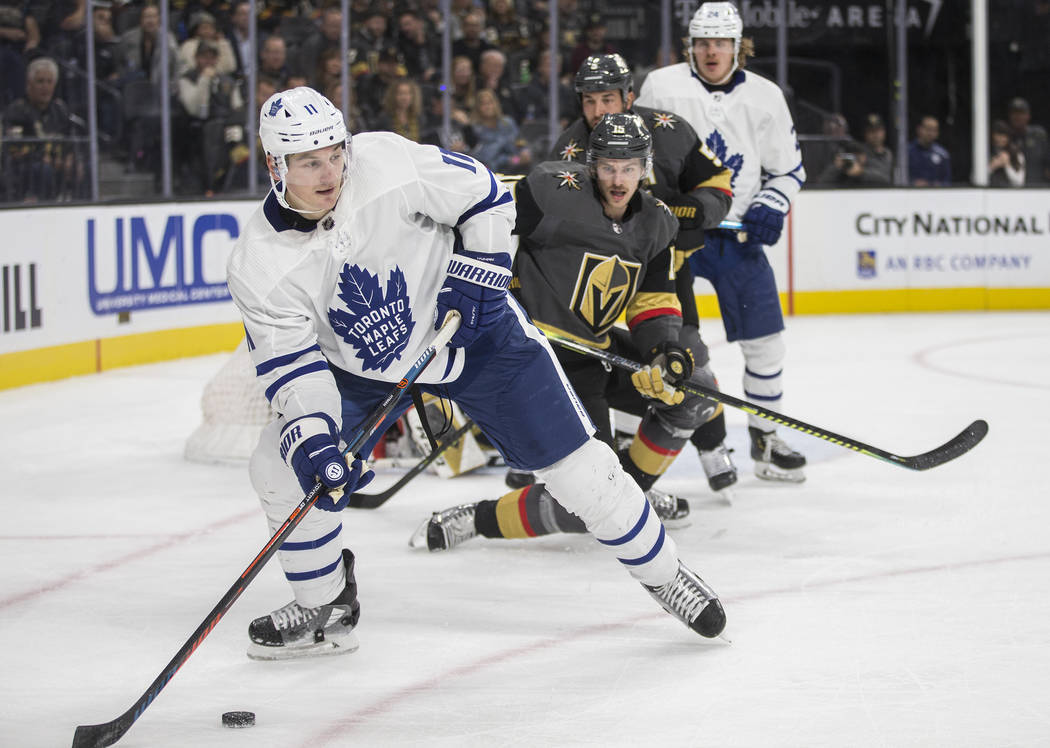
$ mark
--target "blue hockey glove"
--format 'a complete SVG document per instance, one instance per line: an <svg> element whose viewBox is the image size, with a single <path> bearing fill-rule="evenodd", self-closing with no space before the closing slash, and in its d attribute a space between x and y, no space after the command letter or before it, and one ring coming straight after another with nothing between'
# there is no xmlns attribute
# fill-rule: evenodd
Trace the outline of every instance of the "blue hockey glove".
<svg viewBox="0 0 1050 748"><path fill-rule="evenodd" d="M458 310L462 316L461 325L448 344L453 347L465 347L482 335L486 330L498 322L508 311L506 303L506 292L511 280L511 259L508 253L485 254L460 249L453 254L448 266L448 274L437 298L435 329L439 328L450 310Z"/></svg>
<svg viewBox="0 0 1050 748"><path fill-rule="evenodd" d="M790 208L790 204L786 197L778 191L770 189L760 191L755 197L742 219L743 227L748 235L749 243L756 240L763 245L770 246L775 244L781 236L785 216Z"/></svg>
<svg viewBox="0 0 1050 748"><path fill-rule="evenodd" d="M370 470L362 475L363 466L360 459L355 459L350 470L338 447L338 436L334 422L327 414L314 413L290 421L281 431L280 452L282 458L293 470L304 492L308 493L319 480L327 489L314 506L329 511L341 511L348 503L350 494L368 484L375 475Z"/></svg>

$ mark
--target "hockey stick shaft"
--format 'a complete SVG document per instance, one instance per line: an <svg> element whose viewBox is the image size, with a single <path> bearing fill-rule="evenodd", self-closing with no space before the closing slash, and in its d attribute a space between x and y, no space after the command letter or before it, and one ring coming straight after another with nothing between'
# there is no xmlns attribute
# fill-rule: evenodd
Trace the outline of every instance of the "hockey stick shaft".
<svg viewBox="0 0 1050 748"><path fill-rule="evenodd" d="M307 494L243 572L148 688L124 714L107 723L77 726L73 740L73 748L103 748L114 744L126 733L208 635L316 502L324 487L319 481ZM432 342L397 384L372 411L359 427L343 452L356 454L375 430L381 428L403 394L431 363L459 327L459 314L454 312L448 316Z"/></svg>
<svg viewBox="0 0 1050 748"><path fill-rule="evenodd" d="M687 381L671 384L675 388L743 411L756 416L874 458L913 470L927 470L956 458L969 451L981 441L988 432L988 424L983 420L974 421L955 437L947 442L927 452L912 456L901 456L851 438L762 407L754 403L731 396L693 381ZM596 358L616 367L634 372L644 369L642 364L552 333L547 333L548 339L564 348Z"/></svg>
<svg viewBox="0 0 1050 748"><path fill-rule="evenodd" d="M378 508L391 498L413 479L435 461L448 449L459 441L474 426L473 421L468 419L465 423L440 442L437 447L419 461L395 483L383 491L374 494L356 493L351 495L348 506L353 508L372 509Z"/></svg>

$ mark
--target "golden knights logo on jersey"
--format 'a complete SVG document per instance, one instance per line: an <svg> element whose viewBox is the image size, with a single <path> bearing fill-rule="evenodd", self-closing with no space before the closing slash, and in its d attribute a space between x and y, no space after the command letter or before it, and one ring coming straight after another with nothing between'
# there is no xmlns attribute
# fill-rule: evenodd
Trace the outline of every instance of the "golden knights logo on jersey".
<svg viewBox="0 0 1050 748"><path fill-rule="evenodd" d="M586 252L583 257L571 303L572 312L580 319L587 324L596 336L604 333L615 323L634 295L641 268L641 263L625 261L616 255L607 256Z"/></svg>

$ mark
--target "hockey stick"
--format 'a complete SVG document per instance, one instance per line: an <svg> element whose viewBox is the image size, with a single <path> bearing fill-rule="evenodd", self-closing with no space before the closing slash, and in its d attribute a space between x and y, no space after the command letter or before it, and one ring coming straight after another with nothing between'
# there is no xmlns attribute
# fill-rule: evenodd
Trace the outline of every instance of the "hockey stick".
<svg viewBox="0 0 1050 748"><path fill-rule="evenodd" d="M433 450L419 461L395 483L383 491L374 494L356 493L351 495L348 506L353 508L374 509L381 506L415 477L422 472L450 447L457 443L473 426L473 421L467 419L465 423L454 431Z"/></svg>
<svg viewBox="0 0 1050 748"><path fill-rule="evenodd" d="M297 526L322 493L323 484L318 482L305 496L280 527L148 688L124 714L107 723L77 726L73 741L73 748L103 748L117 742L143 713L212 630L279 547ZM382 426L407 388L418 378L458 329L460 317L457 312L450 312L436 336L404 376L363 421L343 452L356 454L372 433Z"/></svg>
<svg viewBox="0 0 1050 748"><path fill-rule="evenodd" d="M919 471L930 469L963 455L979 443L988 432L988 424L982 419L976 420L951 440L927 452L912 456L901 456L839 434L764 408L749 401L736 398L692 381L673 384L675 388L739 409L756 416L852 450L909 469ZM617 355L588 346L552 333L547 333L548 339L567 349L596 358L619 368L636 372L644 368L641 364Z"/></svg>

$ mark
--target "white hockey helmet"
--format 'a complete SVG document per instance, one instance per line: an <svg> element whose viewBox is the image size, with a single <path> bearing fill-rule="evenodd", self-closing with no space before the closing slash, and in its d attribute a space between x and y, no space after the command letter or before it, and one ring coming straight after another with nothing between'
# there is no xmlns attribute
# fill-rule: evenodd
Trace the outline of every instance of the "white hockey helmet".
<svg viewBox="0 0 1050 748"><path fill-rule="evenodd" d="M705 2L697 10L692 17L688 26L689 40L688 58L691 69L699 76L692 45L694 39L710 39L715 38L732 39L734 43L733 61L730 74L737 69L743 29L742 19L735 5L731 2Z"/></svg>
<svg viewBox="0 0 1050 748"><path fill-rule="evenodd" d="M263 104L260 113L259 135L264 151L273 161L277 176L270 170L271 183L278 202L287 209L294 209L286 203L284 182L288 169L286 156L310 151L342 143L344 148L342 187L347 181L351 148L351 135L347 129L341 112L325 97L311 88L304 86L276 93Z"/></svg>

